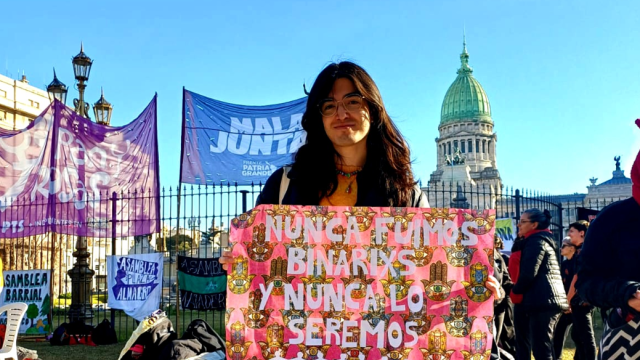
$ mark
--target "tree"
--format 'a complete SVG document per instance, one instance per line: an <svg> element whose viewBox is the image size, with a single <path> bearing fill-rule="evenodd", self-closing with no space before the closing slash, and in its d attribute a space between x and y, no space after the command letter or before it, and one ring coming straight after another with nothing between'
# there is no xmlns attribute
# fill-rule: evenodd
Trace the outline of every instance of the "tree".
<svg viewBox="0 0 640 360"><path fill-rule="evenodd" d="M40 309L40 316L48 316L48 315L50 311L50 296L47 294L44 299L42 305Z"/></svg>
<svg viewBox="0 0 640 360"><path fill-rule="evenodd" d="M167 249L171 251L187 251L191 249L192 243L192 238L187 235L180 234L178 235L174 235L167 238L166 241Z"/></svg>
<svg viewBox="0 0 640 360"><path fill-rule="evenodd" d="M34 319L38 317L39 311L38 306L34 303L30 304L29 304L26 315L27 315L27 318L31 319L31 327L35 326L34 325Z"/></svg>

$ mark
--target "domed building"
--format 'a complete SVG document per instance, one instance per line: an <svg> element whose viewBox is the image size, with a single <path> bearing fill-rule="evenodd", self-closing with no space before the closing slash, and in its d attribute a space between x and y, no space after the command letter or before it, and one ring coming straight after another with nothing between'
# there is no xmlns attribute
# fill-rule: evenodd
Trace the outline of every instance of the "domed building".
<svg viewBox="0 0 640 360"><path fill-rule="evenodd" d="M457 71L457 77L447 91L442 104L439 128L439 137L435 139L437 146L437 168L430 176L429 186L437 186L442 183L463 185L487 185L496 193L500 192L502 184L496 161L496 148L497 136L493 131L494 124L491 115L491 108L488 97L482 86L473 76L473 70L469 65L469 55L466 48L466 41L463 41L463 51L460 56L461 66Z"/></svg>

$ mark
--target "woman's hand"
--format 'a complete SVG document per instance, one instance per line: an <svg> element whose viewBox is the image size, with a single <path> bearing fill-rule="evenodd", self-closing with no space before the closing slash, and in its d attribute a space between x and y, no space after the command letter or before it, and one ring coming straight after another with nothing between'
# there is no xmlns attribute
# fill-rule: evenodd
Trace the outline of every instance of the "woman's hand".
<svg viewBox="0 0 640 360"><path fill-rule="evenodd" d="M233 261L232 255L232 251L230 250L223 250L222 253L221 258L220 256L219 261L222 266L223 270L227 271L228 269L228 265L232 263Z"/></svg>
<svg viewBox="0 0 640 360"><path fill-rule="evenodd" d="M491 291L493 293L495 300L501 300L504 296L503 292L501 290L501 286L498 281L495 277L490 275L485 283L485 287Z"/></svg>

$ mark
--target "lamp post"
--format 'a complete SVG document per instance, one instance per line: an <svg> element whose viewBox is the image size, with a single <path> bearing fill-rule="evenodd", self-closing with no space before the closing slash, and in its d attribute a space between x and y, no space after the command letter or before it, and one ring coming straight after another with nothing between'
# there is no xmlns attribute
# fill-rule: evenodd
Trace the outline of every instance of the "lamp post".
<svg viewBox="0 0 640 360"><path fill-rule="evenodd" d="M79 54L75 56L72 60L75 78L78 82L79 99L74 99L75 110L79 115L89 119L89 116L87 110L89 108L89 104L84 101L84 92L86 88L85 82L88 82L90 72L93 61L84 53L82 43L81 45L81 49Z"/></svg>
<svg viewBox="0 0 640 360"><path fill-rule="evenodd" d="M72 284L72 301L68 315L71 322L78 320L83 321L93 318L93 313L91 301L93 278L95 271L91 269L88 261L90 254L87 250L87 238L83 236L78 236L73 254L76 259L74 266L68 271ZM90 106L84 99L84 94L92 66L93 60L86 55L81 44L80 53L72 58L72 64L79 94L78 99L74 99L75 113L90 120L89 113ZM102 90L100 99L94 105L94 112L97 124L109 125L113 107L105 98ZM54 69L54 79L46 89L52 102L55 98L65 104L68 87L58 80ZM84 167L79 172L80 179L84 179Z"/></svg>
<svg viewBox="0 0 640 360"><path fill-rule="evenodd" d="M52 82L48 85L47 90L51 103L55 98L64 104L66 103L66 98L68 90L65 84L58 80L54 67L54 78Z"/></svg>

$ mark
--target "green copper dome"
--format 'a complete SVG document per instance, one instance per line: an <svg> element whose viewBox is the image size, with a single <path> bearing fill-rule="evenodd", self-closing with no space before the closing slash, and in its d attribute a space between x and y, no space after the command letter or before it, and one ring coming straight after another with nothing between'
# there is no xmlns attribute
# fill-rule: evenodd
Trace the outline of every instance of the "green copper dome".
<svg viewBox="0 0 640 360"><path fill-rule="evenodd" d="M449 88L444 98L441 111L441 119L440 126L449 124L455 122L466 121L483 122L492 123L490 106L488 98L484 90L480 84L472 75L473 69L468 65L469 55L466 49L466 42L463 42L463 52L460 56L461 62L461 66L457 72L458 76Z"/></svg>

